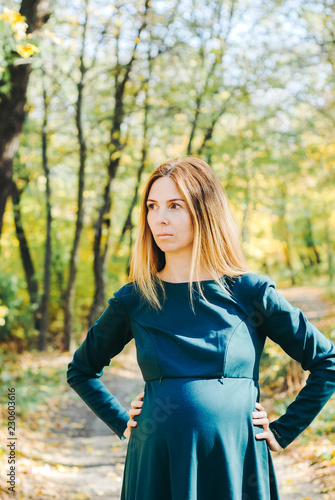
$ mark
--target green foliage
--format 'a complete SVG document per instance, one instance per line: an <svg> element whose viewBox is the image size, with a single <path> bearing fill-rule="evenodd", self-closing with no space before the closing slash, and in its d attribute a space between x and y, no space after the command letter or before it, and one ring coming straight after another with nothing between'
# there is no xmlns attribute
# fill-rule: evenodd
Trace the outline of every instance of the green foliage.
<svg viewBox="0 0 335 500"><path fill-rule="evenodd" d="M15 274L2 272L0 284L0 342L15 342L21 346L21 348L33 345L36 339L37 332L34 328L33 323L32 311L30 306L27 302L22 293L22 287L24 284Z"/></svg>

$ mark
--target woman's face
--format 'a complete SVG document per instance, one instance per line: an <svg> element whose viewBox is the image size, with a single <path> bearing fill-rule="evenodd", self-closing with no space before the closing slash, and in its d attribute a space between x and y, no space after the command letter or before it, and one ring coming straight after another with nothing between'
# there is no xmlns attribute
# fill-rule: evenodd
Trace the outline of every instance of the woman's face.
<svg viewBox="0 0 335 500"><path fill-rule="evenodd" d="M154 239L157 245L164 253L179 254L183 254L190 257L192 249L194 234L191 218L185 200L178 190L174 181L168 177L161 177L152 184L147 200L147 205L148 211L147 216L147 220Z"/></svg>

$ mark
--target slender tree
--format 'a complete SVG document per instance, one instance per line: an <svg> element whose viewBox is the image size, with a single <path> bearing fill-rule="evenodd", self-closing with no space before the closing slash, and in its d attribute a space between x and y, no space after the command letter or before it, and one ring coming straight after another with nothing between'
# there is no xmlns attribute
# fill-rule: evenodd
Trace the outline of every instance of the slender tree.
<svg viewBox="0 0 335 500"><path fill-rule="evenodd" d="M205 79L201 81L199 85L195 85L196 96L195 103L194 113L191 124L191 128L187 148L187 155L191 155L193 150L193 142L201 113L201 108L208 91L210 83L213 78L217 66L221 63L227 48L228 37L231 31L236 0L231 0L229 11L229 15L226 32L222 36L222 21L224 6L221 1L215 2L214 6L213 19L211 23L210 35L209 39L212 43L214 37L220 42L220 48L215 52L215 57L206 71L205 70L207 56L206 49L207 37L204 32L202 37L200 35L201 46L199 52L202 72L206 74ZM217 34L217 27L217 26L220 28ZM196 81L195 74L194 76L194 81ZM216 88L213 93L213 89L212 94L216 92ZM199 147L203 148L204 146Z"/></svg>
<svg viewBox="0 0 335 500"><path fill-rule="evenodd" d="M87 145L84 131L83 104L84 81L88 69L85 64L85 53L87 38L87 29L88 19L89 1L85 0L85 16L83 25L81 53L79 59L80 78L77 84L77 94L75 118L79 148L79 171L78 178L77 207L76 224L74 238L70 256L69 271L67 286L64 295L63 304L64 314L64 327L63 348L65 351L69 350L72 330L74 301L75 289L75 283L77 271L78 252L81 234L83 229L84 209L84 192L85 172L87 156Z"/></svg>
<svg viewBox="0 0 335 500"><path fill-rule="evenodd" d="M149 146L148 129L148 120L150 107L149 102L150 97L149 94L149 84L152 74L152 66L151 47L149 44L148 53L148 69L147 76L144 82L143 88L145 89L144 105L143 130L141 160L140 165L138 169L134 193L131 202L129 206L128 211L120 236L116 249L116 254L119 248L122 243L126 233L129 232L129 253L127 265L127 273L129 273L130 260L130 256L132 248L132 232L134 226L132 220L133 211L138 201L138 194L141 183L143 173L146 166Z"/></svg>
<svg viewBox="0 0 335 500"><path fill-rule="evenodd" d="M42 137L42 164L46 182L46 235L45 244L44 267L43 293L41 299L39 310L40 319L40 323L38 343L38 349L43 352L46 348L46 336L48 324L48 307L50 294L51 280L51 259L52 255L51 236L52 219L51 202L51 192L50 171L48 159L48 129L49 107L50 99L47 92L45 79L43 71L42 81L43 89L43 110Z"/></svg>
<svg viewBox="0 0 335 500"><path fill-rule="evenodd" d="M82 27L81 48L79 58L79 80L76 85L75 123L76 127L79 157L78 185L77 196L77 207L75 231L70 257L68 279L65 291L63 295L64 324L63 343L63 350L69 350L72 336L73 324L73 317L75 294L75 285L77 273L79 245L84 223L84 217L85 213L84 200L85 175L86 171L88 146L85 131L85 105L84 107L85 88L88 83L88 76L90 72L96 65L98 53L106 34L109 22L108 19L101 31L94 50L92 58L89 64L84 60L87 59L86 50L88 42L88 29L90 6L90 0L85 0L84 7L84 18Z"/></svg>
<svg viewBox="0 0 335 500"><path fill-rule="evenodd" d="M25 229L24 228L20 203L23 189L20 189L13 179L12 184L11 194L13 207L14 219L16 234L19 244L20 253L24 272L26 280L30 303L35 313L35 328L39 330L39 316L37 312L39 297L39 289L34 263L31 254Z"/></svg>
<svg viewBox="0 0 335 500"><path fill-rule="evenodd" d="M296 283L292 261L291 237L290 232L288 228L287 221L287 187L281 183L279 187L280 197L280 201L279 216L278 216L281 235L283 252L284 252L286 266L290 273L290 278L293 287Z"/></svg>
<svg viewBox="0 0 335 500"><path fill-rule="evenodd" d="M126 85L129 80L132 68L135 61L137 49L141 34L147 24L147 15L150 5L150 0L145 0L144 9L143 20L138 29L129 62L124 65L120 64L119 45L119 32L116 37L117 47L117 60L115 69L114 90L114 104L112 124L110 132L110 158L107 167L108 178L103 193L103 201L99 211L97 220L94 226L94 241L93 245L94 261L93 267L94 271L94 295L88 318L88 323L92 324L99 311L103 307L105 294L105 263L108 246L108 238L110 231L111 191L112 184L118 169L122 150L125 146L121 139L121 126L125 117L125 111L124 102Z"/></svg>

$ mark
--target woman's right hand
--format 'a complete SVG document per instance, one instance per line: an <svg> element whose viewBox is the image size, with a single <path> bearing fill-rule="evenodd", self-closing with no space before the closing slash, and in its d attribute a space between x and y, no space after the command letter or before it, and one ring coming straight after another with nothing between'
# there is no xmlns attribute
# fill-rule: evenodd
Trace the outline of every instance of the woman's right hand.
<svg viewBox="0 0 335 500"><path fill-rule="evenodd" d="M124 432L123 435L127 438L129 439L131 434L132 427L136 427L137 426L137 422L138 421L134 420L134 417L140 414L142 410L143 402L142 400L144 396L144 392L141 392L141 393L137 395L136 400L131 401L131 409L128 411L130 418L127 423L127 427Z"/></svg>

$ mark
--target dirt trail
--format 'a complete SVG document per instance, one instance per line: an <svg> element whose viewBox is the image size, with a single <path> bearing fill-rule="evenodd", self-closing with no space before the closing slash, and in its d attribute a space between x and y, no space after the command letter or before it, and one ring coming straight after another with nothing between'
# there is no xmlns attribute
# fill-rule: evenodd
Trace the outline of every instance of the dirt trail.
<svg viewBox="0 0 335 500"><path fill-rule="evenodd" d="M108 429L106 425L97 418L81 400L74 395L70 403L57 412L57 425L47 440L40 440L37 434L34 443L36 466L27 477L22 479L20 499L36 499L36 488L40 490L37 498L44 500L55 498L59 500L97 500L103 498L116 500L120 498L124 460L126 455L127 441L122 441ZM281 500L326 500L331 497L319 493L320 486L316 481L309 463L296 461L285 451L273 455L281 492ZM135 359L135 348L132 341L114 361L112 367L105 371L103 380L110 390L126 408L130 408L130 401L143 390L144 384ZM292 304L303 308L304 311L318 311L322 317L322 311L328 309L330 304L325 304L319 289L305 289L280 290ZM23 442L21 452L25 455L25 449L31 455L31 442Z"/></svg>

